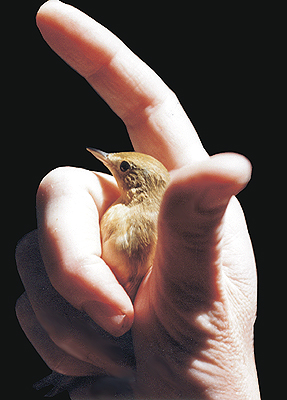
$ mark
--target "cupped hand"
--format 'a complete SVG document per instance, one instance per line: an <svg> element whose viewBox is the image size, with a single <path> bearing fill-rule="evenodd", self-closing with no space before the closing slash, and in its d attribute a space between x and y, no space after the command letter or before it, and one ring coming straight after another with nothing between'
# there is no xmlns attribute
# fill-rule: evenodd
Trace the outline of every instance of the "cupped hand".
<svg viewBox="0 0 287 400"><path fill-rule="evenodd" d="M104 211L118 197L118 190L112 177L75 168L62 168L52 171L42 182L37 193L38 235L34 233L22 240L17 253L19 269L28 294L19 301L18 314L26 333L45 360L50 360L51 367L67 374L106 373L116 376L127 376L132 369L115 337L123 334L132 327L137 373L134 389L137 396L146 398L259 399L259 395L253 349L253 328L256 311L256 269L251 245L243 214L235 195L243 189L250 179L251 165L243 156L233 154L207 155L192 125L174 94L150 68L140 60L117 38L105 28L75 8L57 1L49 1L42 6L37 15L37 24L45 40L69 65L82 75L125 123L135 150L152 155L163 163L171 172L171 182L164 196L159 218L159 237L153 268L140 287L134 306L101 256L99 221ZM116 347L120 349L116 361L110 350Z"/></svg>
<svg viewBox="0 0 287 400"><path fill-rule="evenodd" d="M16 258L18 269L26 291L17 302L17 314L23 329L30 340L51 369L66 375L98 375L108 374L119 377L131 376L134 362L131 340L128 336L116 339L130 328L133 320L133 307L131 301L110 270L99 256L100 250L99 234L97 233L99 217L108 204L114 201L118 194L118 189L111 176L75 168L58 168L45 177L37 193L37 209L39 228L22 238L16 249ZM91 224L91 238L90 242L85 233L85 223L87 227ZM84 212L75 214L75 207Z"/></svg>

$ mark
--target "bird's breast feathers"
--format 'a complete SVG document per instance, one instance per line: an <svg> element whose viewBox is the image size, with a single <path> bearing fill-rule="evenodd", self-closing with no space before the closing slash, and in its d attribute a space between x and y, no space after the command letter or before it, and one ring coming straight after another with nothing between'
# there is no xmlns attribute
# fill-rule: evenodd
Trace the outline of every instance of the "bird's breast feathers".
<svg viewBox="0 0 287 400"><path fill-rule="evenodd" d="M119 281L125 286L124 282L136 278L143 277L151 265L153 260L157 237L157 213L150 211L144 211L139 207L129 207L121 203L118 203L111 206L103 216L101 222L102 248L102 256L106 263L111 267Z"/></svg>

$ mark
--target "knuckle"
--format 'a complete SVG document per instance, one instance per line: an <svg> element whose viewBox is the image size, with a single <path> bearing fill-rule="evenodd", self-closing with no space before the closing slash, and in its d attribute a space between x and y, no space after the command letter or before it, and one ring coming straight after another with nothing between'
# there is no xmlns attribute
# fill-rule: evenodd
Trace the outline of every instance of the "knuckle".
<svg viewBox="0 0 287 400"><path fill-rule="evenodd" d="M29 302L25 291L21 296L17 299L15 307L16 315L19 322L20 322L26 318L27 314L27 303Z"/></svg>
<svg viewBox="0 0 287 400"><path fill-rule="evenodd" d="M25 268L27 263L25 261L30 255L31 249L38 245L37 233L37 229L28 233L21 238L16 245L15 254L16 263L18 271L22 279L22 275L26 268Z"/></svg>
<svg viewBox="0 0 287 400"><path fill-rule="evenodd" d="M58 311L53 310L47 307L44 307L37 310L36 314L39 322L49 337L57 346L61 347L61 344L69 341L69 337L71 336L71 327L68 319L65 314ZM60 304L57 305L60 307Z"/></svg>
<svg viewBox="0 0 287 400"><path fill-rule="evenodd" d="M73 336L68 328L63 330L56 324L52 328L53 323L47 325L47 321L43 322L43 318L39 315L36 316L32 308L27 295L25 291L17 300L15 307L16 315L20 325L29 340L33 345L41 356L44 361L50 369L64 375L83 375L97 372L96 368L90 364L80 360L78 354L74 357L68 353L74 353L73 348L75 345L73 338Z"/></svg>
<svg viewBox="0 0 287 400"><path fill-rule="evenodd" d="M62 185L64 180L65 182L67 179L71 174L76 169L72 167L68 167L64 166L65 167L58 167L49 172L42 180L39 185L37 193L37 198L42 197L40 198L45 198L51 194L51 192L54 193L56 188L60 185Z"/></svg>

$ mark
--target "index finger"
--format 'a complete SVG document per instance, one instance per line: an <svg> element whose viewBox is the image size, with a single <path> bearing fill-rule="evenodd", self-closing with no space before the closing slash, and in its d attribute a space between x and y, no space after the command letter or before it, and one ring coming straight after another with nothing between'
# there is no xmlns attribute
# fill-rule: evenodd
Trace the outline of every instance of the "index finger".
<svg viewBox="0 0 287 400"><path fill-rule="evenodd" d="M108 266L101 257L101 247L99 221L101 214L107 207L109 202L113 202L118 195L118 190L115 184L107 174L97 175L92 172L78 168L62 167L51 172L42 180L37 193L37 217L41 254L50 280L55 289L71 304L79 310L87 312L92 319L103 328L116 336L123 334L129 329L133 321L133 307L129 297Z"/></svg>
<svg viewBox="0 0 287 400"><path fill-rule="evenodd" d="M57 1L48 1L39 10L37 16L37 24L44 38L53 50L73 68L82 75L125 123L135 150L149 154L160 160L169 169L179 168L191 160L200 160L206 158L207 154L202 146L197 134L194 128L174 94L156 74L114 35L104 27L80 11L73 7Z"/></svg>

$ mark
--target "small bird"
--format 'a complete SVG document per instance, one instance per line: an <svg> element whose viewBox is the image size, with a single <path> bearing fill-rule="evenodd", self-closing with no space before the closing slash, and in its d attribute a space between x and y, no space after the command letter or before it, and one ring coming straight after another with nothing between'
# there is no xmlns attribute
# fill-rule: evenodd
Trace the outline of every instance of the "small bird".
<svg viewBox="0 0 287 400"><path fill-rule="evenodd" d="M148 155L136 152L107 153L93 148L86 148L108 168L116 180L120 191L120 197L110 206L101 219L100 224L102 247L102 257L112 270L119 282L125 289L133 301L141 280L152 265L157 241L157 221L161 201L170 178L168 171L159 161Z"/></svg>

